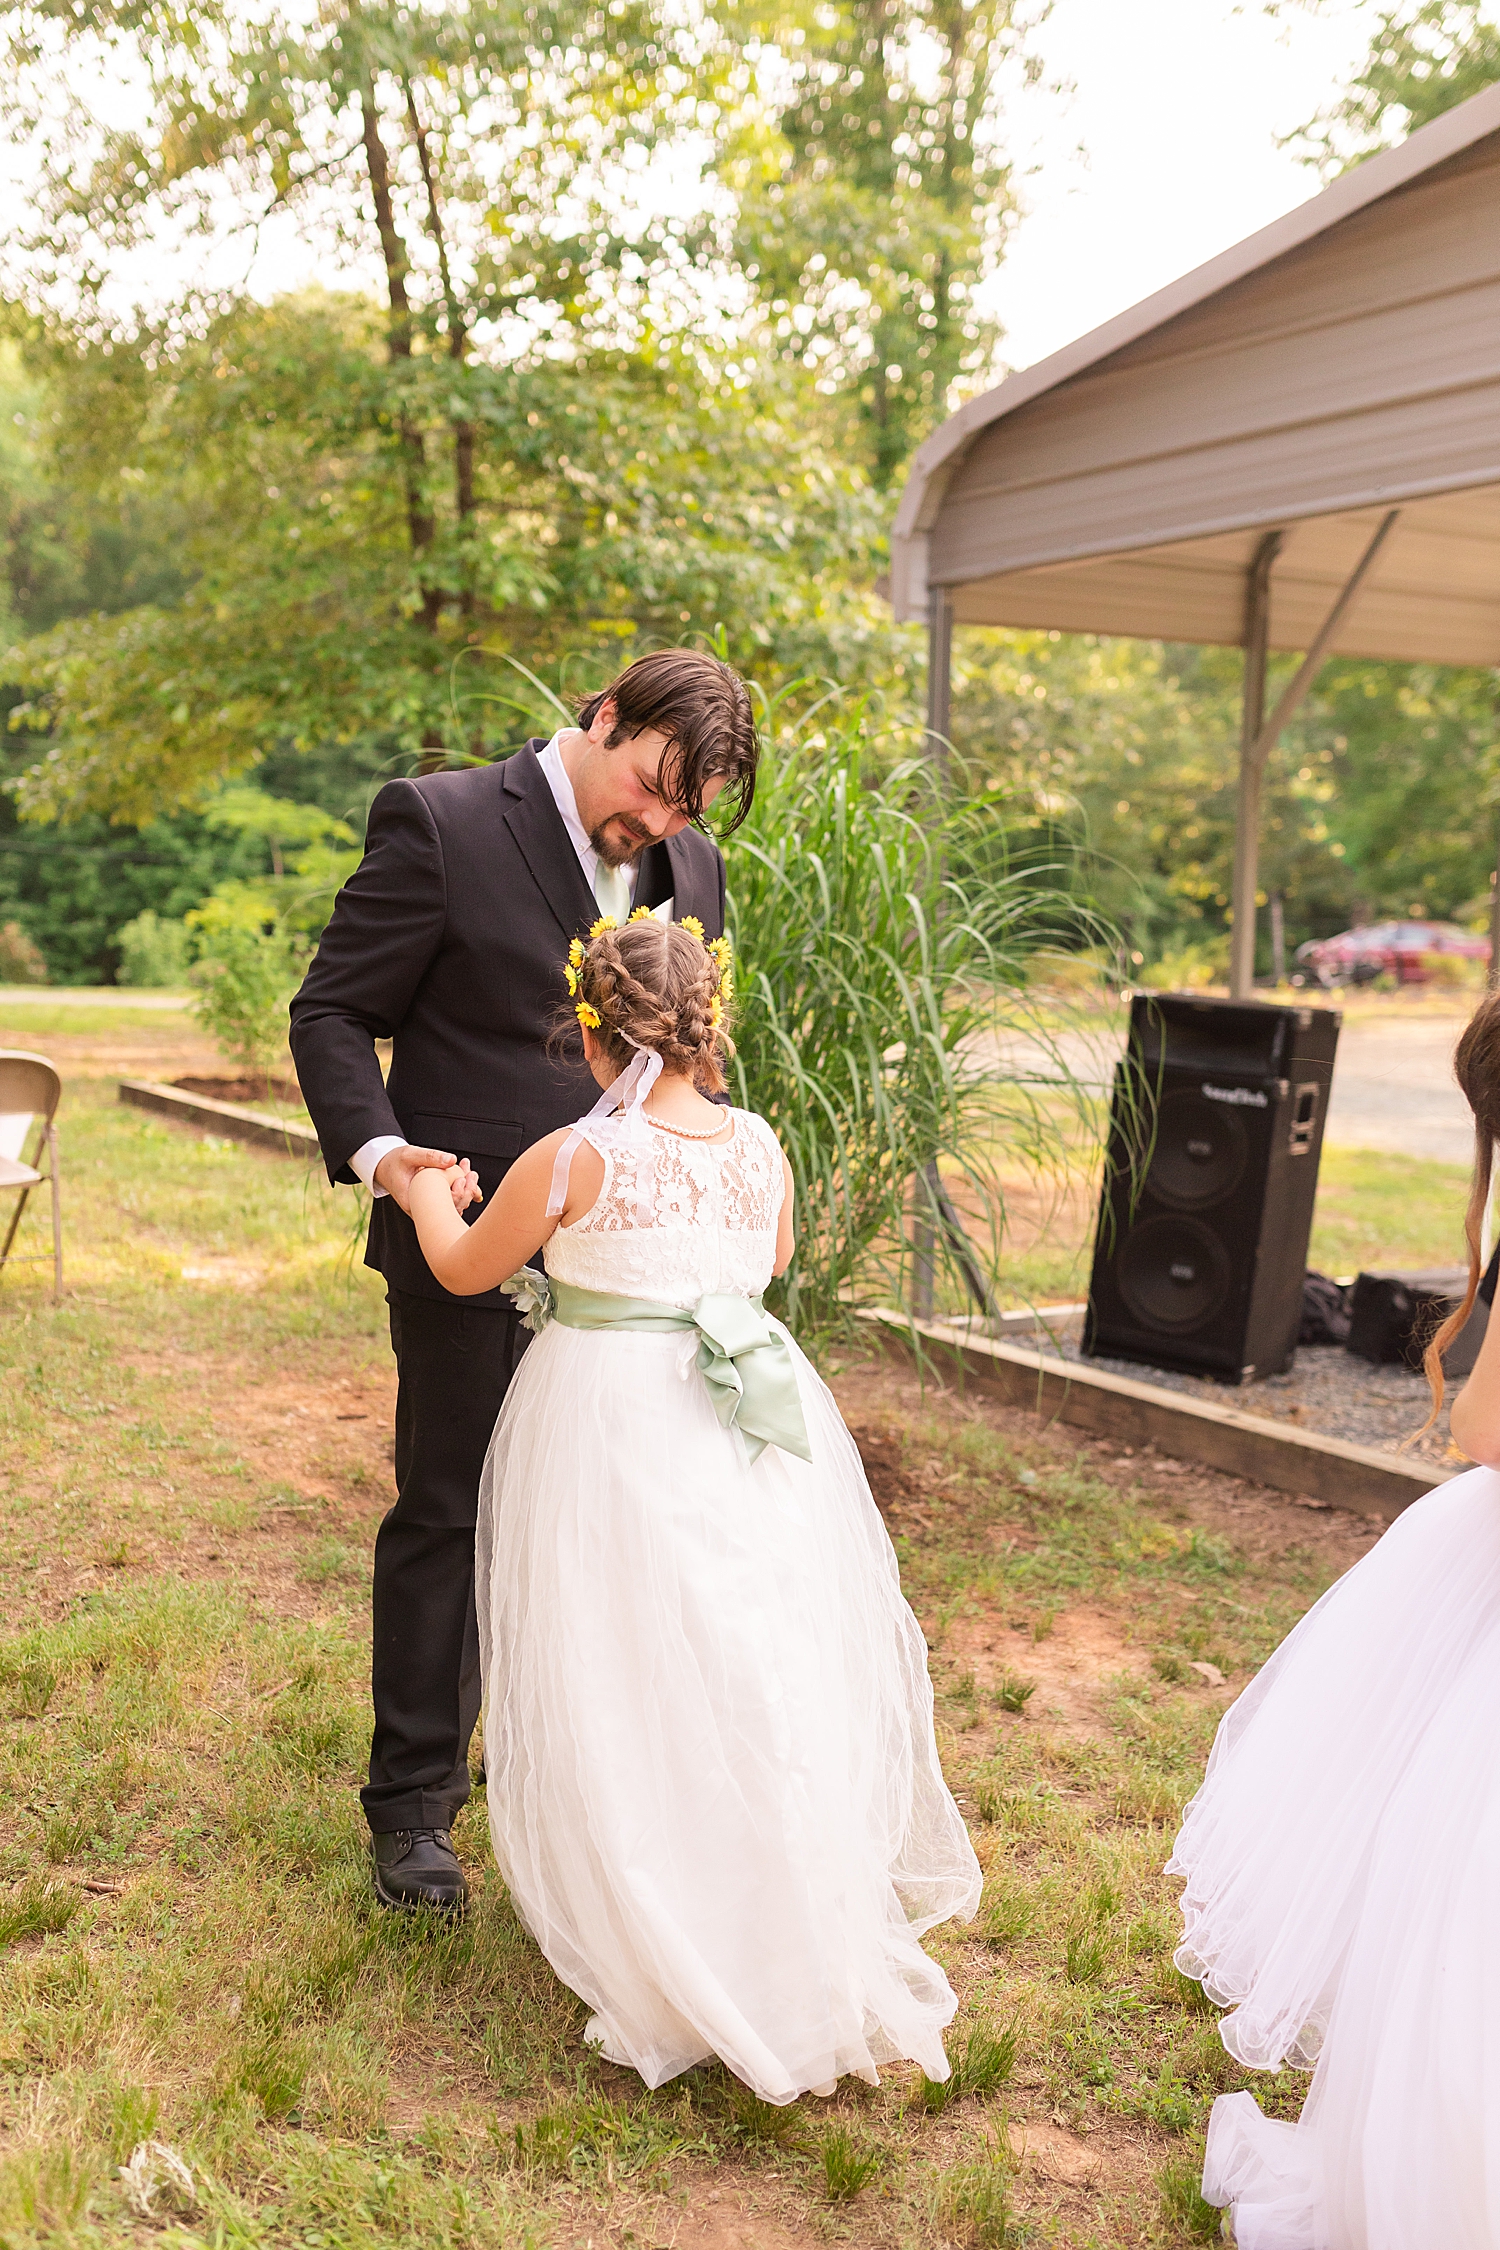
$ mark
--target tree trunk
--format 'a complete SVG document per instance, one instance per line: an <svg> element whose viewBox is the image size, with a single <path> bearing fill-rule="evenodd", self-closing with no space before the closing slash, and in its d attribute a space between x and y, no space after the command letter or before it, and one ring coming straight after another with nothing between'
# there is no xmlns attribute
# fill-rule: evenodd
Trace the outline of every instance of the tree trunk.
<svg viewBox="0 0 1500 2250"><path fill-rule="evenodd" d="M468 338L462 311L453 283L426 129L422 123L410 80L405 82L408 117L420 165L426 196L429 232L436 249L448 323L450 358L461 366L466 357ZM475 512L474 474L475 434L473 422L466 417L453 421L455 507L461 528ZM472 616L474 605L472 587L464 586L460 599L464 617Z"/></svg>
<svg viewBox="0 0 1500 2250"><path fill-rule="evenodd" d="M388 157L381 137L372 81L367 79L361 93L363 136L388 289L389 308L388 349L391 362L412 360L412 322L406 286L410 263L394 214ZM421 430L404 407L398 424L403 456L409 538L414 557L419 561L431 547L435 531L434 516L425 496L425 447ZM443 600L440 590L424 586L420 613L427 630L435 631Z"/></svg>
<svg viewBox="0 0 1500 2250"><path fill-rule="evenodd" d="M387 282L390 316L387 345L392 363L412 360L412 326L407 284L409 261L394 213L388 156L381 136L372 77L367 77L361 91L363 138ZM436 522L425 492L426 453L422 431L403 406L398 427L402 451L409 537L413 556L418 565L432 547ZM426 773L440 769L446 761L442 732L430 725L422 733L419 771ZM442 590L429 584L423 586L419 616L424 629L435 635L443 604Z"/></svg>

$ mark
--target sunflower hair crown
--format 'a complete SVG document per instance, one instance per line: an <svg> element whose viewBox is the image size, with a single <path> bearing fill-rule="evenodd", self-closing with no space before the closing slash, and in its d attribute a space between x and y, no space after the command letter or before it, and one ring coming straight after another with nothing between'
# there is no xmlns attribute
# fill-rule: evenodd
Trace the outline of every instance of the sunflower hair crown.
<svg viewBox="0 0 1500 2250"><path fill-rule="evenodd" d="M570 942L563 972L570 998L575 999L575 1014L584 1030L599 1031L602 1021L598 1011L588 1000L579 997L588 945L602 935L620 927L615 917L601 914L590 927L587 940L575 936ZM733 999L733 955L731 942L725 935L708 940L700 918L687 914L677 925L700 943L718 967L719 986L709 1005L710 1020L716 1032L721 1026L726 1006ZM635 908L627 919L632 923L655 918L652 909L643 905Z"/></svg>

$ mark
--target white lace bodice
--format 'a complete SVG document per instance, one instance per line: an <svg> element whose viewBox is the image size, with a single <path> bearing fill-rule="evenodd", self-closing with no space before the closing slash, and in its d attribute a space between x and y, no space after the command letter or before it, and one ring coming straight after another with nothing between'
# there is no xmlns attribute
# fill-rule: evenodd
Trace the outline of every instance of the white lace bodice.
<svg viewBox="0 0 1500 2250"><path fill-rule="evenodd" d="M587 1119L576 1129L604 1159L604 1179L597 1201L579 1221L556 1229L545 1250L546 1269L553 1277L584 1288L689 1308L707 1293L757 1296L771 1280L784 1180L780 1148L768 1124L754 1113L734 1108L732 1137L718 1144L690 1141L648 1124L654 1155L650 1224L641 1225L637 1212L636 1149L616 1118Z"/></svg>

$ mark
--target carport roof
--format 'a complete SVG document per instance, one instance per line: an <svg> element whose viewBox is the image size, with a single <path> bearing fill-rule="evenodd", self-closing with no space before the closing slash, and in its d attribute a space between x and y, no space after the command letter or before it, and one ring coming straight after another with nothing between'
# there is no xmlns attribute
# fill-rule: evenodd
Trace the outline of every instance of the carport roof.
<svg viewBox="0 0 1500 2250"><path fill-rule="evenodd" d="M1292 213L954 414L917 452L893 531L891 593L898 617L926 616L933 587L947 588L955 620L1234 644L1243 640L1249 566L1267 529L1286 531L1271 582L1270 645L1307 649L1385 512L1401 512L1365 583L1328 646L1347 654L1451 663L1500 664L1500 86L1494 86L1352 171Z"/></svg>

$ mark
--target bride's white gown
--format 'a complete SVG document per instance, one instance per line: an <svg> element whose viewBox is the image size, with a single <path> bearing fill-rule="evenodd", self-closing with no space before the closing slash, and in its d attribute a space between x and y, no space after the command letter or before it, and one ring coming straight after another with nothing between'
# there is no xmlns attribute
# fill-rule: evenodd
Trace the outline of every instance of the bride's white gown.
<svg viewBox="0 0 1500 2250"><path fill-rule="evenodd" d="M1186 1878L1181 1966L1232 2012L1221 2025L1226 2048L1250 2067L1317 2064L1299 2122L1268 2121L1248 2092L1223 2097L1213 2106L1204 2193L1231 2208L1239 2250L1500 2250L1500 1474L1479 1468L1448 1482L1402 1513L1369 1554L1319 1600L1225 1717L1169 1866Z"/></svg>
<svg viewBox="0 0 1500 2250"><path fill-rule="evenodd" d="M776 2104L901 2057L946 2077L942 2035L955 1995L917 1940L936 1921L974 1913L982 1878L936 1756L924 1639L900 1592L894 1555L834 1400L793 1344L813 1462L769 1446L752 1467L740 1435L721 1426L694 1363L695 1335L581 1331L552 1322L527 1349L497 1424L481 1488L476 1581L484 1681L487 1796L496 1857L518 1911L558 1974L593 2010L588 2035L654 2086L715 2054L763 2098ZM770 1280L783 1179L776 1141L760 1118L737 1110L730 1142L705 1146L657 1132L648 1225L639 1224L635 1154L611 1121L579 1128L605 1157L605 1185L592 1211L548 1244L548 1272L585 1289L691 1308L705 1293L759 1294Z"/></svg>

